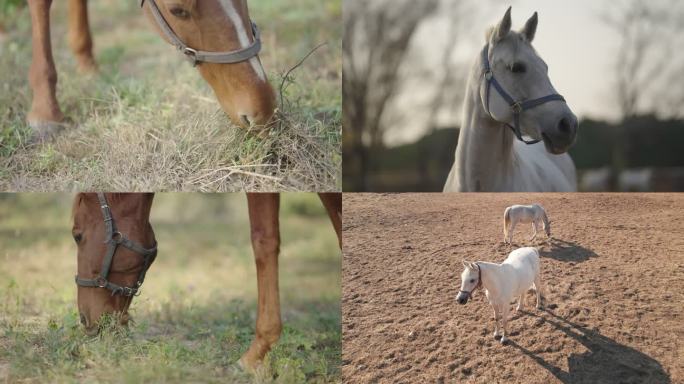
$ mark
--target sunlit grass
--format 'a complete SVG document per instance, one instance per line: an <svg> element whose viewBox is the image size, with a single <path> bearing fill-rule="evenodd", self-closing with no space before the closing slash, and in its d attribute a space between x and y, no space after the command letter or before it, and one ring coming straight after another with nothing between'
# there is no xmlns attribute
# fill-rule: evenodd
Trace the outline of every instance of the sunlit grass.
<svg viewBox="0 0 684 384"><path fill-rule="evenodd" d="M76 311L76 287L72 279L76 269L75 247L70 236L70 213L71 195L25 194L20 196L0 195L0 380L38 382L143 382L249 382L253 381L302 382L336 382L340 380L340 254L334 232L315 195L284 194L281 207L282 247L280 262L280 280L284 327L283 336L269 355L265 370L257 378L245 374L235 364L253 337L256 305L256 279L250 240L244 195L157 194L151 219L159 244L159 256L147 275L142 295L136 298L131 308L133 323L127 330L106 326L96 338L85 336Z"/></svg>

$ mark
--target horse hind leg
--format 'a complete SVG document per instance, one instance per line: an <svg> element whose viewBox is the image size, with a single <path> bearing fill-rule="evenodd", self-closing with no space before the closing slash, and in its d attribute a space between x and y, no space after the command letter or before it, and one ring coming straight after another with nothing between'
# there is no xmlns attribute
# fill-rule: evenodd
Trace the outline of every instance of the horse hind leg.
<svg viewBox="0 0 684 384"><path fill-rule="evenodd" d="M513 221L512 220L508 234L508 244L512 244L512 239L514 230L517 223Z"/></svg>
<svg viewBox="0 0 684 384"><path fill-rule="evenodd" d="M523 310L524 306L524 298L525 294L523 292L518 298L518 304L516 308L516 312Z"/></svg>
<svg viewBox="0 0 684 384"><path fill-rule="evenodd" d="M540 310L542 309L541 284L540 278L539 276L535 279L534 286L536 297L536 309Z"/></svg>
<svg viewBox="0 0 684 384"><path fill-rule="evenodd" d="M501 339L500 341L502 345L506 342L507 326L508 317L510 309L510 305L511 304L507 303L502 307L501 316L501 321L502 327Z"/></svg>
<svg viewBox="0 0 684 384"><path fill-rule="evenodd" d="M69 0L69 45L77 60L79 70L83 73L91 73L96 71L97 67L93 55L93 45L88 16L87 0Z"/></svg>

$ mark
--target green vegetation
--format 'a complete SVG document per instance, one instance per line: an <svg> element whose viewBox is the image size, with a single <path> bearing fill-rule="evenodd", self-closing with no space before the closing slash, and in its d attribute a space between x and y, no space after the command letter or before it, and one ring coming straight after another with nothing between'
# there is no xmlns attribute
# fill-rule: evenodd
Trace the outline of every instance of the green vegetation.
<svg viewBox="0 0 684 384"><path fill-rule="evenodd" d="M216 101L212 91L199 75L175 50L161 39L141 14L136 2L93 1L89 3L99 74L87 76L78 73L66 40L66 2L54 2L52 13L52 38L54 55L59 75L58 98L70 125L54 142L33 145L29 140L30 132L25 122L32 98L27 77L31 56L30 21L27 9L6 5L9 17L0 15L0 24L4 23L9 35L0 45L0 141L0 190L198 190L202 191L279 190L335 191L341 188L341 0L278 0L250 3L250 14L261 28L264 47L261 58L275 88L280 88L284 74L320 43L327 43L285 80L282 123L263 139L232 125Z"/></svg>
<svg viewBox="0 0 684 384"><path fill-rule="evenodd" d="M340 301L340 254L335 234L316 196L311 194L284 194L281 205L282 245L280 264L280 280L284 330L282 338L268 356L264 370L255 377L241 372L236 363L253 338L256 303L256 278L250 242L245 196L239 195L157 194L151 218L159 244L159 256L149 272L141 295L134 300L130 311L134 322L127 330L107 325L98 337L86 337L79 322L76 306L76 286L73 282L76 266L75 247L70 235L70 195L59 194L0 195L0 381L19 382L304 382L340 382L341 354Z"/></svg>

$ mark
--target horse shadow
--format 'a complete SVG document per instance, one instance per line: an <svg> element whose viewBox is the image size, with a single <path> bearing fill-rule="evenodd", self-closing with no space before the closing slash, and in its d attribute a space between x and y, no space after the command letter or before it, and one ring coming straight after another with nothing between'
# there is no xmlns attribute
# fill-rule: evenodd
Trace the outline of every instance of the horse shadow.
<svg viewBox="0 0 684 384"><path fill-rule="evenodd" d="M571 322L545 309L545 311L551 318L530 312L524 312L532 316L536 316L586 347L589 351L579 354L575 353L568 355L568 368L567 372L543 359L538 353L531 351L509 339L508 343L519 350L554 375L557 379L566 384L589 383L645 383L660 384L671 383L670 378L659 362L647 355L635 349L617 342L597 332Z"/></svg>
<svg viewBox="0 0 684 384"><path fill-rule="evenodd" d="M555 238L552 238L548 240L549 250L540 248L540 256L551 258L558 261L567 262L573 262L577 263L586 261L594 257L600 257L592 250L576 243Z"/></svg>

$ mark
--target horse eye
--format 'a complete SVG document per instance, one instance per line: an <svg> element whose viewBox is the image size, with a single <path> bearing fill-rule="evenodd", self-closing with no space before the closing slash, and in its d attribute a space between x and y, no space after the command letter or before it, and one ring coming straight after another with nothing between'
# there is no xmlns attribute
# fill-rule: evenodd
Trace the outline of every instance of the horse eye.
<svg viewBox="0 0 684 384"><path fill-rule="evenodd" d="M510 70L514 73L524 73L526 70L526 68L524 64L519 62L515 62L510 66Z"/></svg>
<svg viewBox="0 0 684 384"><path fill-rule="evenodd" d="M82 234L74 234L73 237L76 243L80 243L80 242L82 239Z"/></svg>
<svg viewBox="0 0 684 384"><path fill-rule="evenodd" d="M170 9L170 13L175 16L179 18L186 19L190 17L190 13L186 10L182 8L178 7L173 7L175 8Z"/></svg>
<svg viewBox="0 0 684 384"><path fill-rule="evenodd" d="M473 282L476 280L472 279L470 281L471 283L475 283Z"/></svg>

